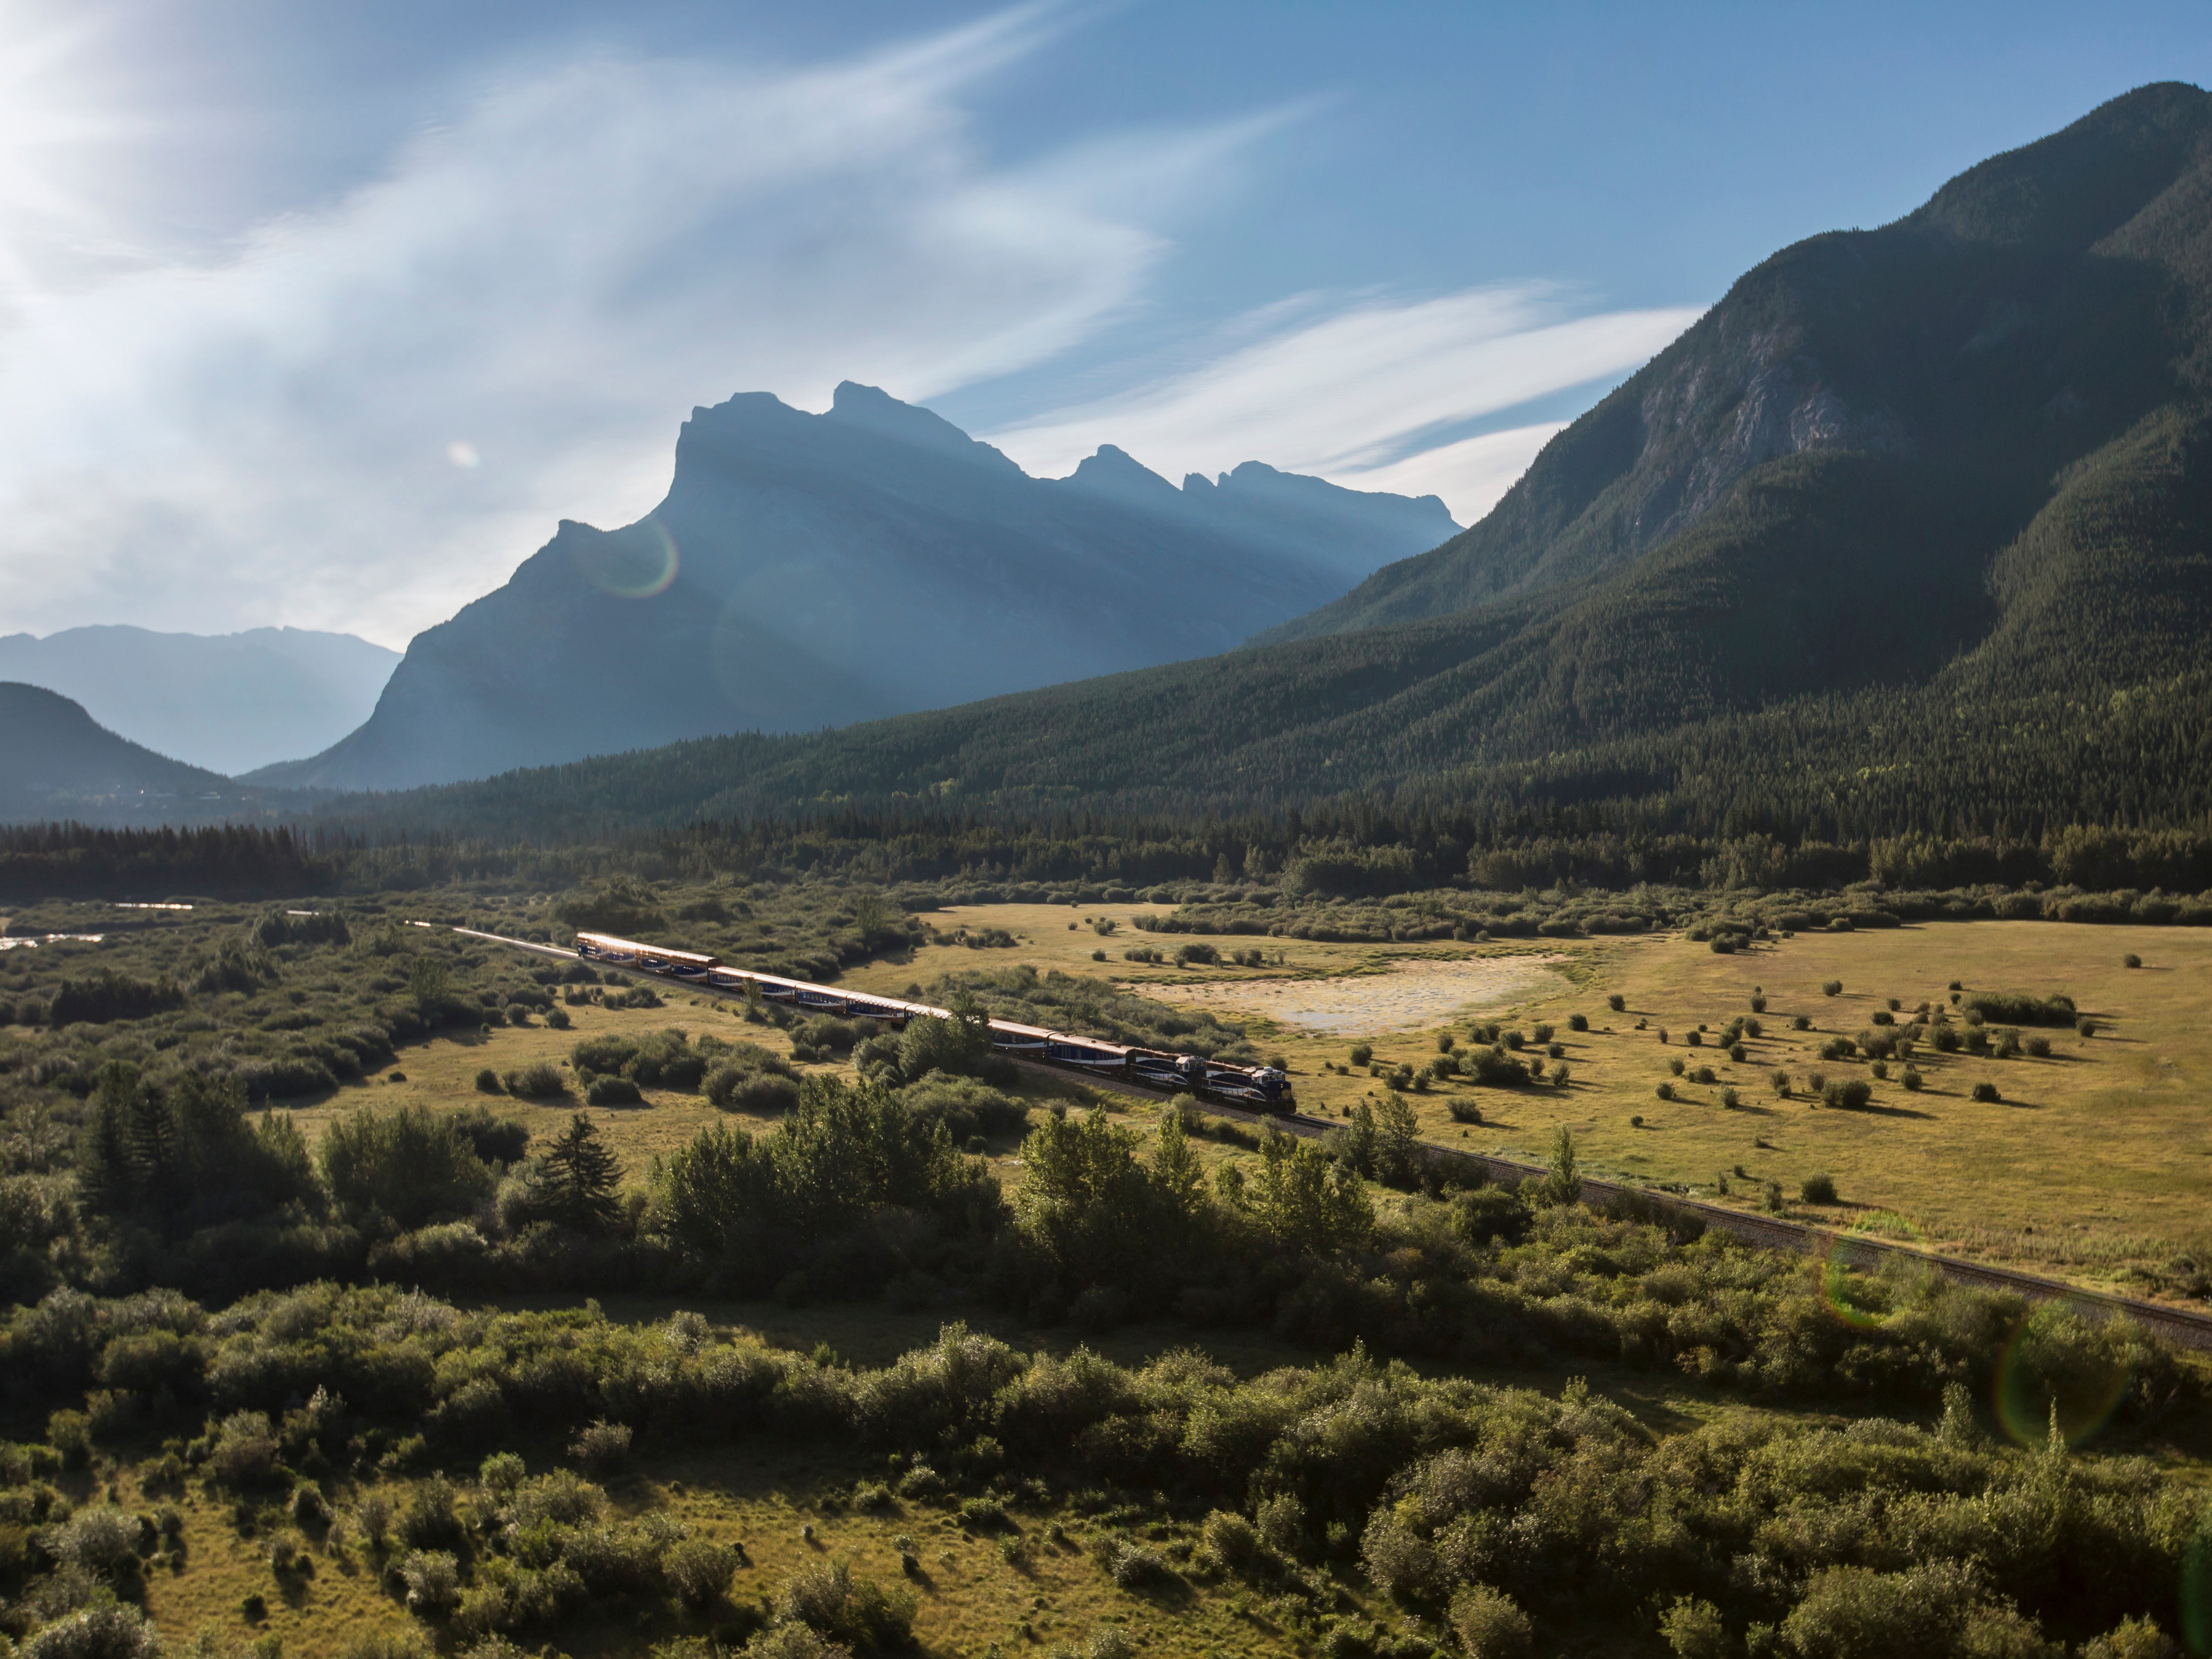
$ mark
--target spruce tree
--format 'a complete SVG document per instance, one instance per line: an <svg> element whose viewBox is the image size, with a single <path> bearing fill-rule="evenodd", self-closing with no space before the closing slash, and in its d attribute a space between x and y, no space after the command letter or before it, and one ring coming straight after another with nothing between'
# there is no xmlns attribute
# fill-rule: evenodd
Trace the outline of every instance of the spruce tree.
<svg viewBox="0 0 2212 1659"><path fill-rule="evenodd" d="M544 1158L539 1182L539 1212L548 1218L574 1231L596 1231L613 1222L617 1208L616 1195L621 1176L620 1164L587 1117L580 1113L573 1115L570 1126L556 1139Z"/></svg>

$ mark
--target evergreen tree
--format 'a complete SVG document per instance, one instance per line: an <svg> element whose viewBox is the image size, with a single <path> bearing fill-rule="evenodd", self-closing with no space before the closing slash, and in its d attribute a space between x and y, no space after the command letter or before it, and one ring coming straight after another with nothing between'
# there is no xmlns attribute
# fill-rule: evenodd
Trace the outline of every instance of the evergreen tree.
<svg viewBox="0 0 2212 1659"><path fill-rule="evenodd" d="M575 1231L590 1232L602 1230L613 1222L617 1208L616 1195L621 1176L620 1164L587 1117L579 1112L544 1156L538 1182L538 1210L545 1218Z"/></svg>
<svg viewBox="0 0 2212 1659"><path fill-rule="evenodd" d="M77 1135L75 1151L80 1194L88 1208L112 1218L131 1215L137 1205L138 1185L131 1146L130 1109L138 1079L136 1068L123 1061L111 1061L103 1066L88 1115Z"/></svg>

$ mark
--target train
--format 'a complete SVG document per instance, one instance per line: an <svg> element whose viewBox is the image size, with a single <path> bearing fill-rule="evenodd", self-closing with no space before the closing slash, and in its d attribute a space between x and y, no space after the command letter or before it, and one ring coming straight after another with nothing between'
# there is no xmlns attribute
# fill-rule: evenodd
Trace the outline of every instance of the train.
<svg viewBox="0 0 2212 1659"><path fill-rule="evenodd" d="M1287 1116L1297 1110L1290 1079L1279 1067L1244 1066L1201 1056L1133 1046L994 1018L985 1022L994 1049L1014 1057L1171 1093L1181 1092ZM926 1004L816 984L726 964L710 955L651 945L599 933L579 932L573 946L580 959L730 993L757 992L762 1000L804 1013L866 1018L898 1030L914 1018L953 1018L951 1011Z"/></svg>

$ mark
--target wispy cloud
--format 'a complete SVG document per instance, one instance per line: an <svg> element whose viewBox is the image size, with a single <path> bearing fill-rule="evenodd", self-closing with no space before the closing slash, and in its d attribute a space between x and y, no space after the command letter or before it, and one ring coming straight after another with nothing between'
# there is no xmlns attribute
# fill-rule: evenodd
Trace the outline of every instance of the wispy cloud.
<svg viewBox="0 0 2212 1659"><path fill-rule="evenodd" d="M1030 471L1062 475L1103 442L1114 442L1166 476L1217 471L1253 458L1361 488L1436 490L1464 523L1492 503L1557 425L1532 425L1444 443L1455 428L1577 386L1617 376L1644 362L1697 318L1696 307L1672 307L1575 314L1567 295L1547 284L1482 288L1417 302L1360 300L1333 307L1312 301L1300 312L1277 306L1256 322L1262 337L1228 347L1187 372L988 435Z"/></svg>
<svg viewBox="0 0 2212 1659"><path fill-rule="evenodd" d="M1133 301L1165 244L1129 204L1206 176L1261 125L1098 140L1060 160L1006 166L981 152L960 94L1059 27L1058 14L1028 7L858 60L770 74L726 65L595 58L514 79L408 146L380 177L324 208L263 226L217 260L160 264L67 290L16 292L0 322L0 631L101 620L214 629L272 621L350 629L396 644L498 582L565 515L615 523L645 511L665 485L676 422L690 405L762 387L817 408L848 374L917 399L1042 361L1083 338Z"/></svg>

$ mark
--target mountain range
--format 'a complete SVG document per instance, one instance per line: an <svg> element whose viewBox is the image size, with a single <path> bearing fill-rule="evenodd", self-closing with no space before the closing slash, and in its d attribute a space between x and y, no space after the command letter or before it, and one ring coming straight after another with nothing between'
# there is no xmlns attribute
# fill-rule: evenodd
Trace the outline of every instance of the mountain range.
<svg viewBox="0 0 2212 1659"><path fill-rule="evenodd" d="M501 587L414 639L367 722L321 755L252 774L264 786L384 789L460 779L731 731L805 732L1222 651L1337 597L1380 564L1443 542L1457 530L1440 500L1356 492L1250 462L1212 481L1194 475L1180 489L1109 445L1062 480L1041 480L931 412L848 381L820 416L756 392L695 411L681 430L668 496L643 520L612 532L569 521Z"/></svg>
<svg viewBox="0 0 2212 1659"><path fill-rule="evenodd" d="M804 738L729 737L441 792L393 806L404 820L482 827L786 811L820 799L1030 811L1081 805L1221 811L1358 792L1475 805L1498 824L1543 833L2033 834L2069 823L2176 823L2212 809L2212 99L2196 87L2160 83L2119 97L2057 134L1969 169L1892 225L1813 237L1759 264L1676 343L1555 439L1482 522L1272 631L1254 648Z"/></svg>
<svg viewBox="0 0 2212 1659"><path fill-rule="evenodd" d="M325 747L368 719L401 654L351 635L288 628L264 628L214 636L161 632L128 625L70 629L40 638L27 633L0 636L0 679L47 688L81 705L94 721L157 752L216 774L233 775Z"/></svg>

